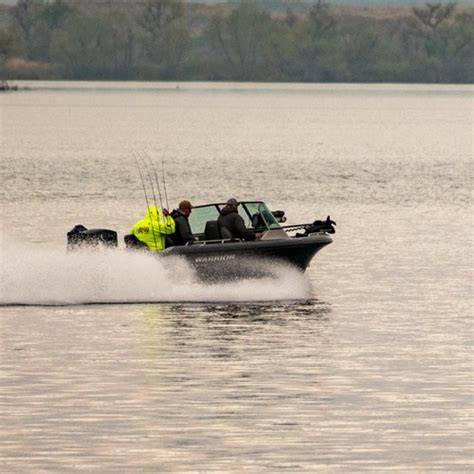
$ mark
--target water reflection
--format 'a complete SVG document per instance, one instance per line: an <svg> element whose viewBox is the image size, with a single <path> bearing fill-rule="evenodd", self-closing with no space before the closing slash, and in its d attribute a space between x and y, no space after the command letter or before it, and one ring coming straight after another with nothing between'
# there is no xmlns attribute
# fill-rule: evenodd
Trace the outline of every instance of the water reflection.
<svg viewBox="0 0 474 474"><path fill-rule="evenodd" d="M209 313L209 318L213 320L216 315L224 319L233 319L246 320L250 322L257 322L279 324L284 324L288 322L288 318L282 316L291 313L292 318L313 316L318 318L327 314L331 311L329 304L314 299L304 301L277 303L253 303L241 304L233 303L205 305L206 312Z"/></svg>
<svg viewBox="0 0 474 474"><path fill-rule="evenodd" d="M287 324L290 319L297 319L301 317L314 317L318 319L326 319L331 311L331 304L317 299L310 299L303 301L277 302L247 303L217 303L211 304L207 303L199 304L156 304L146 305L143 311L147 318L170 318L176 320L176 323L185 326L195 319L203 316L210 324L217 321L234 320L245 321L249 323L260 323Z"/></svg>
<svg viewBox="0 0 474 474"><path fill-rule="evenodd" d="M230 359L241 359L243 352L265 347L269 350L286 347L291 340L300 338L302 333L311 339L314 345L330 322L331 305L314 299L301 302L230 304L198 304L148 305L141 308L141 318L143 322L143 346L147 351L149 356L163 356L163 351L178 352L180 359L195 356L196 352L208 354L211 358Z"/></svg>
<svg viewBox="0 0 474 474"><path fill-rule="evenodd" d="M146 430L161 443L152 446L159 456L168 456L170 452L192 455L199 453L203 461L215 459L223 468L231 452L233 459L260 456L266 458L270 469L281 463L271 453L277 444L285 451L288 442L293 445L301 434L312 427L306 419L315 408L330 401L320 386L327 372L330 354L327 350L329 338L325 336L331 327L331 304L315 300L294 302L234 304L185 304L133 306L140 330L134 372L138 384L128 402L128 411L138 416L132 420L135 432ZM180 457L179 466L185 470L193 467L192 459ZM303 446L298 449L306 456L312 448ZM253 436L253 444L248 443L248 435Z"/></svg>

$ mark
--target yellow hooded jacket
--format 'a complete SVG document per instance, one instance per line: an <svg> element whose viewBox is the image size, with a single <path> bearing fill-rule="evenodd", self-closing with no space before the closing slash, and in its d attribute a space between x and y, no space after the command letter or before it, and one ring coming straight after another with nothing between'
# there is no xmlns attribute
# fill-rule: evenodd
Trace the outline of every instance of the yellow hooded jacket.
<svg viewBox="0 0 474 474"><path fill-rule="evenodd" d="M173 234L175 231L175 223L172 217L170 216L165 217L155 206L149 206L147 213L144 219L137 222L131 229L131 234L135 235L141 242L145 243L152 252L156 253L165 249L165 234Z"/></svg>

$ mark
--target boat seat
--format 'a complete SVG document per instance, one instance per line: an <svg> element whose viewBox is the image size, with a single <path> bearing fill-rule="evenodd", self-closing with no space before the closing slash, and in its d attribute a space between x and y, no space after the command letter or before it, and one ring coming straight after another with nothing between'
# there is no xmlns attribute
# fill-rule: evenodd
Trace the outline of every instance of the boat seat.
<svg viewBox="0 0 474 474"><path fill-rule="evenodd" d="M213 220L215 221L208 221L206 222L204 234L205 240L221 240L221 236L218 225L217 221Z"/></svg>

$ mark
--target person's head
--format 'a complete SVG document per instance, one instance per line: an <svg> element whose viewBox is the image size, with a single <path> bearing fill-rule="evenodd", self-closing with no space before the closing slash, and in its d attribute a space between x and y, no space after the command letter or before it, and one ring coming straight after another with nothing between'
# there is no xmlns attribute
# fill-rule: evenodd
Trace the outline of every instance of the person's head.
<svg viewBox="0 0 474 474"><path fill-rule="evenodd" d="M193 207L189 200L184 200L179 203L179 209L183 215L188 216L191 212Z"/></svg>
<svg viewBox="0 0 474 474"><path fill-rule="evenodd" d="M229 206L232 207L236 209L238 208L239 202L234 198L229 198L226 203L228 207Z"/></svg>

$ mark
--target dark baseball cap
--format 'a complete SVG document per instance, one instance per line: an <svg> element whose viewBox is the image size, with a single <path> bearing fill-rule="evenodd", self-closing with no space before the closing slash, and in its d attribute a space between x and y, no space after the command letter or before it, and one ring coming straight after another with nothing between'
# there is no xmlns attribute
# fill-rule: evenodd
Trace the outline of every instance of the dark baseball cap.
<svg viewBox="0 0 474 474"><path fill-rule="evenodd" d="M192 209L193 207L189 200L184 200L179 203L179 209Z"/></svg>

